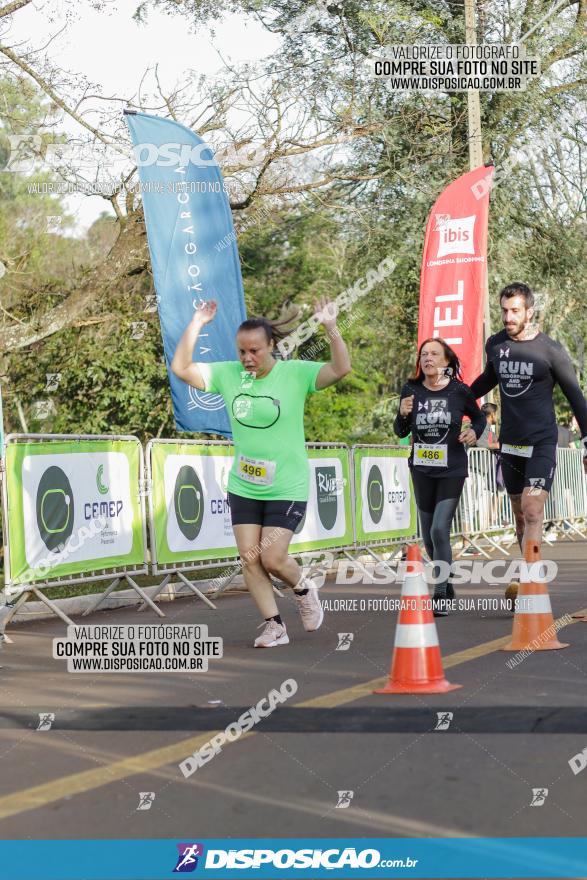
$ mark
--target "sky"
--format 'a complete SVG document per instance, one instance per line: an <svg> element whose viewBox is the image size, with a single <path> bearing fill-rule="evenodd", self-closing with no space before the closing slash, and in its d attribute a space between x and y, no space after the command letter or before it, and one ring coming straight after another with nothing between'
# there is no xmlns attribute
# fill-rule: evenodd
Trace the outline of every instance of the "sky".
<svg viewBox="0 0 587 880"><path fill-rule="evenodd" d="M242 16L233 15L213 24L214 36L207 27L192 32L187 29L185 16L170 16L158 11L149 12L146 24L140 26L131 18L141 0L114 0L106 3L103 11L94 10L83 0L68 3L51 1L47 3L36 2L15 13L9 33L4 35L4 42L12 46L21 42L34 48L44 47L52 35L57 35L46 51L53 64L76 75L84 75L92 82L100 85L105 96L125 97L136 93L145 70L157 63L159 79L164 90L169 90L181 80L185 70L192 69L199 73L213 75L223 67L215 46L220 47L224 57L236 62L257 61L274 52L280 40L257 23ZM98 196L80 195L69 196L66 201L68 212L75 217L76 227L67 234L81 235L104 210L111 210L108 202ZM75 121L66 116L61 129L78 136L82 130ZM67 9L74 10L73 19L64 15ZM46 11L50 7L52 20L48 22ZM123 104L110 104L122 108Z"/></svg>

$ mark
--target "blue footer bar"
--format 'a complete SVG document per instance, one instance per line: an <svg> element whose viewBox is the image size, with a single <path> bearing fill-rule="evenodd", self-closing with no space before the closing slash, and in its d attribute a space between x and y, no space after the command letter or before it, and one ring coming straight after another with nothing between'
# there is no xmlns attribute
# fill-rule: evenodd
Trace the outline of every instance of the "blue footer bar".
<svg viewBox="0 0 587 880"><path fill-rule="evenodd" d="M313 839L299 838L267 839L184 839L176 840L29 840L0 842L1 875L4 880L112 880L160 880L184 874L197 878L266 878L270 880L334 878L436 878L587 878L587 838L480 838L436 839L396 838Z"/></svg>

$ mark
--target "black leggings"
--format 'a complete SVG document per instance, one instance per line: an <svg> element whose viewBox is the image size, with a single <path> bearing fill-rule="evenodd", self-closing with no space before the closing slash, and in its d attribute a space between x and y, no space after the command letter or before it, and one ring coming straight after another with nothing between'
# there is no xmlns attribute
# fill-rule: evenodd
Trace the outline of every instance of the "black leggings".
<svg viewBox="0 0 587 880"><path fill-rule="evenodd" d="M417 468L412 468L411 473L423 542L431 562L442 561L452 565L452 552L450 540L450 531L453 518L456 511L466 477L454 477L434 478L418 473ZM435 596L446 596L447 580L435 584Z"/></svg>

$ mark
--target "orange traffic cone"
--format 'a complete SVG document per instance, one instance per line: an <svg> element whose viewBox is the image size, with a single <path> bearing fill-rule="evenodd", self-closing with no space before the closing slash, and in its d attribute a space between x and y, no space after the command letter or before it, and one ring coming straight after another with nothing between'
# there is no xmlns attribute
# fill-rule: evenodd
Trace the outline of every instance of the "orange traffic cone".
<svg viewBox="0 0 587 880"><path fill-rule="evenodd" d="M416 544L408 545L407 556L407 568L401 595L401 605L396 630L393 656L388 682L385 687L374 691L377 694L431 694L448 692L463 686L449 683L444 676L437 631L429 601L429 593L423 574L423 565L420 550Z"/></svg>
<svg viewBox="0 0 587 880"><path fill-rule="evenodd" d="M548 590L546 583L531 581L521 581L518 592L513 625L512 639L502 650L508 651L531 650L553 650L568 647L568 643L559 642L556 633ZM525 561L530 564L541 561L540 547L537 541L527 541L525 549Z"/></svg>

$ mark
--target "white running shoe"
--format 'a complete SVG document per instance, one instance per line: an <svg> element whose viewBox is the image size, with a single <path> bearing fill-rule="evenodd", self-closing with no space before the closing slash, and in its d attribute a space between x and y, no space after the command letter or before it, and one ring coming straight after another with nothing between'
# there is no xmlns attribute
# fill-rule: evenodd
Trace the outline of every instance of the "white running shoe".
<svg viewBox="0 0 587 880"><path fill-rule="evenodd" d="M254 648L269 648L287 644L289 643L289 638L284 624L280 624L274 620L265 621L259 625L265 627L262 634L254 641Z"/></svg>
<svg viewBox="0 0 587 880"><path fill-rule="evenodd" d="M321 626L324 616L324 612L318 594L318 589L314 587L310 587L307 594L300 596L296 595L294 590L295 599L301 618L303 626L306 631L315 631Z"/></svg>

